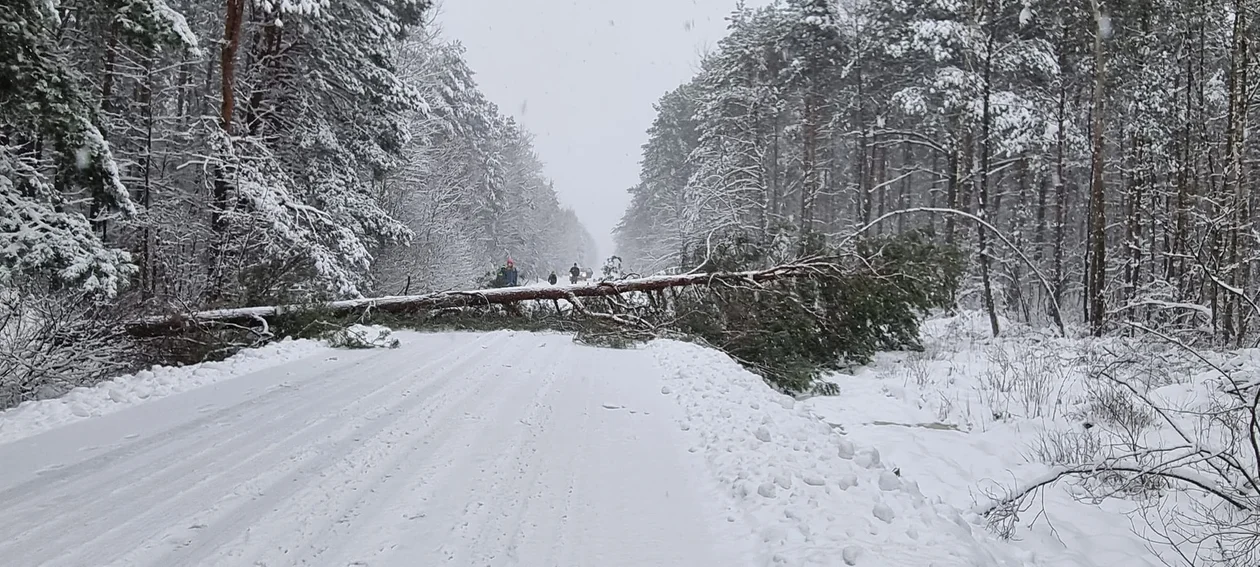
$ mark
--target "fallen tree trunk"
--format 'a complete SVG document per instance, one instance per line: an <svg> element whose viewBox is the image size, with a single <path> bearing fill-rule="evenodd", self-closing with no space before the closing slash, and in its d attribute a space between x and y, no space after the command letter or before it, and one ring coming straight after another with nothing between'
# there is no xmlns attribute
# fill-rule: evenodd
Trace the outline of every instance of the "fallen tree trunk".
<svg viewBox="0 0 1260 567"><path fill-rule="evenodd" d="M756 271L669 275L590 283L541 287L516 287L461 291L448 291L417 295L354 299L313 304L266 306L213 310L192 313L150 317L128 323L125 330L134 337L150 337L169 334L191 325L218 324L247 325L262 322L277 315L315 309L338 315L363 311L378 311L403 314L443 309L544 300L564 300L572 302L580 311L584 311L576 298L613 296L628 292L650 292L668 288L701 285L755 285L782 278L834 275L838 273L839 263L818 259Z"/></svg>

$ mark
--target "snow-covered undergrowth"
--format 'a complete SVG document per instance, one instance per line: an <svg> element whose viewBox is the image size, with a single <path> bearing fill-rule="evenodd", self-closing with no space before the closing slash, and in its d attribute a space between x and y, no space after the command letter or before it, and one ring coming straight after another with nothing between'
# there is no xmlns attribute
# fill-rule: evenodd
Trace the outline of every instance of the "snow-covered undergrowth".
<svg viewBox="0 0 1260 567"><path fill-rule="evenodd" d="M344 329L340 329L328 336L327 341L329 345L335 348L367 349L376 348L396 348L400 347L400 341L392 335L393 331L386 327L379 325L371 325L355 324Z"/></svg>
<svg viewBox="0 0 1260 567"><path fill-rule="evenodd" d="M0 413L0 444L30 436L74 421L115 412L146 401L194 389L237 376L284 364L307 356L328 346L319 341L286 339L259 348L244 350L222 361L201 363L179 367L160 366L108 380L91 387L78 387L57 398L27 402Z"/></svg>
<svg viewBox="0 0 1260 567"><path fill-rule="evenodd" d="M901 458L901 468L884 458L886 447L842 435L817 417L810 406L778 393L722 353L687 343L659 340L651 345L667 377L663 393L675 398L686 413L680 426L695 438L691 451L700 453L743 517L729 520L751 527L769 565L821 565L920 566L924 567L1026 565L1030 555L988 534L982 519L920 486L933 472Z"/></svg>
<svg viewBox="0 0 1260 567"><path fill-rule="evenodd" d="M963 510L985 511L1008 496L1083 465L1161 471L1222 486L1235 494L1242 475L1219 474L1206 455L1237 454L1244 467L1255 465L1238 426L1219 416L1229 402L1221 373L1184 350L1148 337L1144 339L1064 339L1004 324L1008 337L989 339L987 321L971 312L959 316L929 321L923 327L925 351L916 353L881 353L872 365L832 378L841 388L838 396L813 398L803 403L859 445L878 446L887 465L918 481L923 492ZM1061 566L1243 565L1251 559L1228 556L1247 536L1245 529L1231 541L1209 537L1223 525L1246 525L1249 521L1218 498L1175 479L1141 479L1120 469L1089 474L1070 474L989 517L992 530L1033 555L1038 564ZM1260 371L1260 350L1203 356L1225 369L1238 381Z"/></svg>
<svg viewBox="0 0 1260 567"><path fill-rule="evenodd" d="M23 402L57 397L79 386L88 386L127 370L129 345L112 331L115 323L109 310L90 299L88 295L72 291L55 294L34 294L21 290L0 288L0 410L13 407Z"/></svg>

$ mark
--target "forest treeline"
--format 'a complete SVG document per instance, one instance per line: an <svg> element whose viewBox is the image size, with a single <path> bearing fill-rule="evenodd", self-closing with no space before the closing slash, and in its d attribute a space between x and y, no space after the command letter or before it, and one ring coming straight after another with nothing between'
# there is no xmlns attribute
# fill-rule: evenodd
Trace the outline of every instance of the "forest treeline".
<svg viewBox="0 0 1260 567"><path fill-rule="evenodd" d="M0 409L30 399L51 397L145 364L217 358L274 336L267 329L242 329L232 341L218 335L192 336L167 345L140 345L122 333L123 323L145 315L228 307L298 303L477 286L480 277L511 256L525 277L539 278L572 262L595 263L593 240L571 210L561 205L525 130L481 94L459 45L439 36L430 0L226 0L11 0L0 9Z"/></svg>
<svg viewBox="0 0 1260 567"><path fill-rule="evenodd" d="M153 310L245 305L402 292L467 286L510 254L525 272L594 261L592 240L571 211L562 207L531 146L530 135L480 93L459 46L437 35L430 0L275 0L208 2L196 0L15 0L0 15L0 284L35 295L79 289L116 297L116 302Z"/></svg>
<svg viewBox="0 0 1260 567"><path fill-rule="evenodd" d="M1253 212L1259 161L1249 118L1259 103L1252 39L1260 36L1255 0L777 0L766 8L739 8L730 18L729 33L704 60L696 77L660 98L629 209L617 229L618 250L629 269L647 272L676 267L717 240L752 237L769 251L768 263L797 254L812 237L833 242L894 211L933 208L961 211L894 215L869 229L872 234L924 229L969 251L975 261L961 300L990 308L996 333L1000 314L1042 325L1060 317L1103 333L1130 322L1166 326L1229 345L1255 333L1257 283L1252 273L1257 251Z"/></svg>

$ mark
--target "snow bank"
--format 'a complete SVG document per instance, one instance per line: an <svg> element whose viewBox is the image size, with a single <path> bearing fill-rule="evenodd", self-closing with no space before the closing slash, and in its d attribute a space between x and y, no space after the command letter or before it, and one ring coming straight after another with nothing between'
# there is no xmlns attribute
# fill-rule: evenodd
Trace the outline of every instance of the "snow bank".
<svg viewBox="0 0 1260 567"><path fill-rule="evenodd" d="M667 385L661 392L676 399L686 414L679 426L690 433L695 442L692 452L700 453L745 517L730 519L755 528L757 541L763 545L768 565L973 566L1032 565L1032 555L990 536L979 518L922 491L917 478L932 475L930 467L908 467L909 473L888 465L879 448L855 442L819 419L807 406L772 390L757 376L743 369L722 353L691 344L659 340L650 345L665 372Z"/></svg>
<svg viewBox="0 0 1260 567"><path fill-rule="evenodd" d="M89 388L79 387L58 398L26 402L16 407L0 413L0 444L22 439L68 423L113 412L151 400L194 389L206 385L297 360L328 348L320 342L308 340L290 340L286 339L255 349L244 350L222 361L203 363L180 367L159 366L104 382Z"/></svg>
<svg viewBox="0 0 1260 567"><path fill-rule="evenodd" d="M1058 463L1047 461L1047 457L1090 463L1111 448L1123 449L1124 431L1098 418L1095 406L1100 381L1087 379L1091 356L1102 346L1093 339L1066 339L1005 324L1003 338L992 339L983 313L967 312L957 316L926 321L923 327L924 353L880 353L872 364L849 375L830 376L840 389L839 396L811 398L802 403L855 443L880 447L882 462L919 481L921 490L958 509L969 510L1050 473ZM1165 565L1158 555L1169 552L1145 524L1139 504L1122 498L1093 498L1106 492L1067 478L1044 490L1004 529L1011 537L1011 544L1033 556L1037 564L1058 567L1151 567ZM1214 396L1210 378L1173 364L1157 369L1151 380L1181 380L1172 384L1151 383L1148 395L1171 407L1201 407ZM1172 493L1166 502L1142 502L1157 515L1174 509L1173 501L1187 496ZM1160 435L1159 421L1154 421L1142 438ZM1245 352L1234 358L1255 365ZM1114 340L1104 345L1121 352Z"/></svg>

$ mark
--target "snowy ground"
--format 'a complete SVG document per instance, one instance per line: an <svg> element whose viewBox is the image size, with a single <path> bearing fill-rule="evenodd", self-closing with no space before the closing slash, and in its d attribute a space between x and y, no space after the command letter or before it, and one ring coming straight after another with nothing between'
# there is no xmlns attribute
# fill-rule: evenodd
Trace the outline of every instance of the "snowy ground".
<svg viewBox="0 0 1260 567"><path fill-rule="evenodd" d="M959 317L929 321L924 329L926 351L919 353L881 353L874 364L830 378L840 387L840 396L812 398L803 403L855 444L879 447L885 467L899 467L904 477L918 480L920 489L959 509L973 509L1049 471L1054 458L1093 462L1112 450L1126 451L1126 439L1135 438L1149 447L1167 446L1159 419L1128 429L1099 418L1100 395L1108 394L1101 380L1086 380L1087 353L1098 346L1087 340L1054 338L1039 332L1012 328L1010 337L994 340L988 337L988 321L971 312ZM1011 542L1038 564L1066 567L1161 567L1174 557L1147 522L1172 517L1175 503L1191 496L1179 492L1143 498L1141 510L1131 497L1112 498L1097 486L1064 480L1031 499L1010 530ZM1190 409L1206 407L1213 396L1213 377L1175 364L1154 370L1144 384L1152 398L1169 402L1168 407ZM1234 359L1236 365L1254 365L1255 352L1244 352ZM1106 400L1132 401L1128 395Z"/></svg>
<svg viewBox="0 0 1260 567"><path fill-rule="evenodd" d="M264 368L228 364L213 371L239 370L194 387L178 386L123 400L138 376L77 394L86 411L63 413L66 400L45 400L0 415L5 436L0 443L0 555L24 565L716 565L1029 566L1030 553L991 537L965 509L940 498L928 467L892 468L888 462L898 449L853 441L819 420L805 405L774 392L720 353L683 343L659 342L639 350L614 351L580 346L560 334L500 333L401 334L398 349L336 350L317 346L273 348L290 359ZM199 368L181 371L191 381Z"/></svg>
<svg viewBox="0 0 1260 567"><path fill-rule="evenodd" d="M577 348L567 337L505 333L404 335L401 349L318 351L298 360L0 445L0 534L0 556L35 565L739 565L738 545L714 530L699 476L688 469L683 432L673 425L679 409L662 396L642 353Z"/></svg>
<svg viewBox="0 0 1260 567"><path fill-rule="evenodd" d="M157 366L144 371L110 380L91 388L77 388L56 399L26 402L17 407L0 413L0 444L15 440L70 423L114 412L155 399L190 390L231 378L263 370L290 362L335 352L317 342L308 340L283 340L255 349L245 350L225 360L180 367Z"/></svg>

